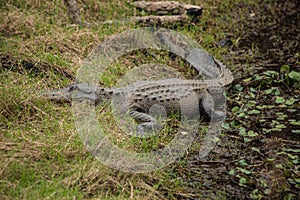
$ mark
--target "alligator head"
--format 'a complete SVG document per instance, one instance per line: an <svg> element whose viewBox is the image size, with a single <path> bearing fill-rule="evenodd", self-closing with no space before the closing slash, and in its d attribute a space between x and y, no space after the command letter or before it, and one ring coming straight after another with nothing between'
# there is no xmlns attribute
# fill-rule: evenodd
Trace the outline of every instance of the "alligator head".
<svg viewBox="0 0 300 200"><path fill-rule="evenodd" d="M58 101L72 101L70 100L77 101L90 100L94 103L97 99L97 91L99 91L99 87L96 87L88 84L82 83L78 84L73 84L66 87L62 89L57 90L53 90L45 92L44 95L47 98L51 100Z"/></svg>

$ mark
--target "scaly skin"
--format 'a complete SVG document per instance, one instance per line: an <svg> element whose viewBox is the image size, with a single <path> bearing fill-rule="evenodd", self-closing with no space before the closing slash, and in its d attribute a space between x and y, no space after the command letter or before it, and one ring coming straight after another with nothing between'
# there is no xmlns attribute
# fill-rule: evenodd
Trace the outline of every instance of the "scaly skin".
<svg viewBox="0 0 300 200"><path fill-rule="evenodd" d="M180 113L180 110L184 109L189 118L194 118L199 116L199 107L206 115L210 116L212 112L220 116L225 115L214 109L214 101L210 92L220 92L222 87L217 81L207 80L185 80L174 78L155 81L140 81L122 88L104 88L83 83L71 85L63 89L50 91L44 94L45 97L52 100L59 101L73 100L78 101L88 100L97 105L116 99L129 101L129 114L140 123L137 128L137 134L141 135L146 131L151 131L157 127L157 120L152 116L148 114L150 108L154 105L159 105L163 107L168 115L178 113Z"/></svg>

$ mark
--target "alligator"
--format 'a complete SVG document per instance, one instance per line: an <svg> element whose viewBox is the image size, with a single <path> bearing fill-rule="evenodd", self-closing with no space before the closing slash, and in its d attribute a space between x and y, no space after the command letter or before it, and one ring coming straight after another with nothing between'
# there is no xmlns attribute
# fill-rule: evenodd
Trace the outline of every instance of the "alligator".
<svg viewBox="0 0 300 200"><path fill-rule="evenodd" d="M150 81L139 81L121 88L106 88L85 83L72 84L62 89L49 91L44 96L49 99L57 101L68 101L72 100L78 102L87 100L93 103L97 106L115 99L126 99L130 102L128 108L130 116L139 122L135 134L140 136L147 132L155 130L158 127L158 123L154 116L148 114L150 108L154 105L159 105L163 107L168 115L179 113L184 109L190 119L199 116L199 110L204 113L205 116L209 117L213 114L220 117L224 116L224 113L215 109L213 94L221 93L223 92L222 88L230 83L230 78L224 78L209 80L187 80L176 78L171 78L162 80Z"/></svg>
<svg viewBox="0 0 300 200"><path fill-rule="evenodd" d="M230 84L233 80L231 72L220 62L206 52L197 48L192 48L184 46L184 42L177 44L174 39L159 32L159 37L162 43L166 45L171 51L185 59L201 74L204 75L204 80L197 79L187 80L176 78L171 78L162 80L144 81L139 81L121 88L105 88L85 83L81 83L73 84L59 90L52 90L43 94L46 98L57 101L71 101L69 100L79 101L88 100L94 103L96 106L115 99L121 99L126 97L129 103L128 109L129 115L139 123L136 130L136 135L142 135L146 132L154 130L158 125L157 119L149 114L149 109L154 105L159 105L163 107L168 115L175 113L180 113L183 108L190 117L199 116L199 109L204 115L209 117L213 114L216 116L224 116L224 113L215 109L214 100L214 94L223 93L223 87Z"/></svg>
<svg viewBox="0 0 300 200"><path fill-rule="evenodd" d="M72 100L78 102L86 100L93 102L96 106L112 100L124 97L125 102L125 97L129 99L129 114L140 123L137 128L137 135L141 135L148 131L150 131L157 126L157 121L152 115L147 114L152 105L159 105L166 109L167 115L179 113L183 109L188 110L191 117L196 116L200 105L201 110L205 111L206 115L211 115L212 111L218 114L214 109L213 100L210 93L213 89L218 90L219 84L211 81L191 80L185 80L174 78L169 79L154 81L140 81L122 88L105 88L84 83L74 84L70 85L63 89L59 90L53 90L46 93L46 98L57 101L68 101ZM219 113L220 116L223 113Z"/></svg>

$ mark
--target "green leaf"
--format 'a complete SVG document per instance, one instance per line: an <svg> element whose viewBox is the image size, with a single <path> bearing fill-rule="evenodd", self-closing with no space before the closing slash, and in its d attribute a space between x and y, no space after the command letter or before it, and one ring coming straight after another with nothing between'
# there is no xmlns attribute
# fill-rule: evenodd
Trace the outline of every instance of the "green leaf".
<svg viewBox="0 0 300 200"><path fill-rule="evenodd" d="M247 115L244 113L240 113L240 114L236 116L240 117L245 117Z"/></svg>
<svg viewBox="0 0 300 200"><path fill-rule="evenodd" d="M244 82L250 82L252 79L252 77L248 78L247 78L242 81Z"/></svg>
<svg viewBox="0 0 300 200"><path fill-rule="evenodd" d="M235 174L235 170L233 169L232 168L229 172L229 175L234 175Z"/></svg>
<svg viewBox="0 0 300 200"><path fill-rule="evenodd" d="M282 164L278 164L274 166L279 169L283 169L284 168Z"/></svg>
<svg viewBox="0 0 300 200"><path fill-rule="evenodd" d="M297 111L296 109L287 109L288 112L293 113Z"/></svg>
<svg viewBox="0 0 300 200"><path fill-rule="evenodd" d="M277 88L274 93L276 96L280 95L280 90Z"/></svg>
<svg viewBox="0 0 300 200"><path fill-rule="evenodd" d="M248 108L252 107L256 105L256 101L254 100L249 100L245 106Z"/></svg>
<svg viewBox="0 0 300 200"><path fill-rule="evenodd" d="M283 199L284 200L293 200L296 195L295 195L291 193L290 193L286 195L285 195Z"/></svg>
<svg viewBox="0 0 300 200"><path fill-rule="evenodd" d="M247 182L246 178L240 178L239 183L239 185L244 186Z"/></svg>
<svg viewBox="0 0 300 200"><path fill-rule="evenodd" d="M258 189L256 189L251 192L254 194L258 193Z"/></svg>
<svg viewBox="0 0 300 200"><path fill-rule="evenodd" d="M254 137L258 136L258 133L255 132L251 130L249 131L248 131L247 135L250 137Z"/></svg>
<svg viewBox="0 0 300 200"><path fill-rule="evenodd" d="M263 77L259 75L255 75L254 79L255 77L255 80L259 80L263 79Z"/></svg>
<svg viewBox="0 0 300 200"><path fill-rule="evenodd" d="M271 89L265 90L265 94L270 94L274 91L271 87Z"/></svg>
<svg viewBox="0 0 300 200"><path fill-rule="evenodd" d="M237 113L240 109L240 107L236 106L232 108L232 112Z"/></svg>
<svg viewBox="0 0 300 200"><path fill-rule="evenodd" d="M258 110L252 110L247 113L249 114L259 114L261 112Z"/></svg>
<svg viewBox="0 0 300 200"><path fill-rule="evenodd" d="M255 108L260 109L270 109L275 107L275 105L261 105L263 106L258 106Z"/></svg>
<svg viewBox="0 0 300 200"><path fill-rule="evenodd" d="M238 85L235 85L235 89L239 91L242 91L243 89L243 88L240 84L236 84Z"/></svg>
<svg viewBox="0 0 300 200"><path fill-rule="evenodd" d="M251 98L255 98L255 94L251 92L248 92L248 94Z"/></svg>
<svg viewBox="0 0 300 200"><path fill-rule="evenodd" d="M254 147L250 148L254 151L258 152L259 154L260 152L260 150L258 148Z"/></svg>
<svg viewBox="0 0 300 200"><path fill-rule="evenodd" d="M300 153L300 149L295 149L287 148L289 149L283 148L281 149L284 151L289 152Z"/></svg>
<svg viewBox="0 0 300 200"><path fill-rule="evenodd" d="M240 127L240 123L236 120L234 120L230 122L230 126L234 128L236 128Z"/></svg>
<svg viewBox="0 0 300 200"><path fill-rule="evenodd" d="M248 166L248 165L245 159L241 159L243 160L238 161L239 165L243 167Z"/></svg>
<svg viewBox="0 0 300 200"><path fill-rule="evenodd" d="M275 129L281 129L286 128L286 125L282 124L279 124L275 126Z"/></svg>
<svg viewBox="0 0 300 200"><path fill-rule="evenodd" d="M246 129L244 127L240 127L239 130L239 135L245 136L246 134Z"/></svg>
<svg viewBox="0 0 300 200"><path fill-rule="evenodd" d="M273 192L269 189L265 189L264 192L266 195L269 195Z"/></svg>
<svg viewBox="0 0 300 200"><path fill-rule="evenodd" d="M280 71L281 73L285 73L290 71L290 67L287 65L283 65L282 67L281 65Z"/></svg>
<svg viewBox="0 0 300 200"><path fill-rule="evenodd" d="M252 173L251 171L246 169L240 168L238 168L239 171L245 174L249 174L248 175Z"/></svg>
<svg viewBox="0 0 300 200"><path fill-rule="evenodd" d="M291 178L286 179L292 184L296 184L296 182Z"/></svg>
<svg viewBox="0 0 300 200"><path fill-rule="evenodd" d="M292 130L292 133L300 134L300 130Z"/></svg>
<svg viewBox="0 0 300 200"><path fill-rule="evenodd" d="M300 183L300 178L294 178L294 180L296 183Z"/></svg>
<svg viewBox="0 0 300 200"><path fill-rule="evenodd" d="M274 75L278 76L278 72L271 70L267 70L269 71L264 71L266 72L262 73L269 76Z"/></svg>
<svg viewBox="0 0 300 200"><path fill-rule="evenodd" d="M293 155L288 153L289 154L287 154L290 159L295 160L293 159L298 159L298 156L297 155Z"/></svg>
<svg viewBox="0 0 300 200"><path fill-rule="evenodd" d="M300 126L300 121L291 121L290 124L293 125Z"/></svg>
<svg viewBox="0 0 300 200"><path fill-rule="evenodd" d="M280 96L280 90L276 87L272 87L271 89L265 90L265 94L271 94L272 93L278 96L279 94Z"/></svg>
<svg viewBox="0 0 300 200"><path fill-rule="evenodd" d="M286 100L282 97L277 97L275 102L278 104L286 102L284 101Z"/></svg>
<svg viewBox="0 0 300 200"><path fill-rule="evenodd" d="M292 161L296 166L299 162L299 161L300 160L296 159Z"/></svg>
<svg viewBox="0 0 300 200"><path fill-rule="evenodd" d="M289 106L294 104L294 103L298 100L293 97L291 98L285 102L288 106L289 104Z"/></svg>
<svg viewBox="0 0 300 200"><path fill-rule="evenodd" d="M244 142L251 142L253 140L249 138L244 138Z"/></svg>
<svg viewBox="0 0 300 200"><path fill-rule="evenodd" d="M228 123L224 123L223 122L222 127L227 130L230 129L230 125Z"/></svg>
<svg viewBox="0 0 300 200"><path fill-rule="evenodd" d="M263 131L263 133L268 133L272 131L272 129L268 129L264 128L262 129Z"/></svg>
<svg viewBox="0 0 300 200"><path fill-rule="evenodd" d="M287 118L289 116L281 112L277 112L276 115L279 116L275 119L279 120L283 120Z"/></svg>
<svg viewBox="0 0 300 200"><path fill-rule="evenodd" d="M255 88L251 87L250 90L251 92L256 93L257 91Z"/></svg>
<svg viewBox="0 0 300 200"><path fill-rule="evenodd" d="M258 189L255 189L255 191L254 189L250 195L250 198L255 199L260 199L258 200L262 199L262 195L258 193Z"/></svg>
<svg viewBox="0 0 300 200"><path fill-rule="evenodd" d="M291 71L288 75L292 80L297 81L299 82L300 80L300 73L295 71Z"/></svg>
<svg viewBox="0 0 300 200"><path fill-rule="evenodd" d="M247 99L250 99L251 98L247 93L244 97Z"/></svg>
<svg viewBox="0 0 300 200"><path fill-rule="evenodd" d="M259 181L262 187L266 188L268 185L266 181L262 179L259 179Z"/></svg>

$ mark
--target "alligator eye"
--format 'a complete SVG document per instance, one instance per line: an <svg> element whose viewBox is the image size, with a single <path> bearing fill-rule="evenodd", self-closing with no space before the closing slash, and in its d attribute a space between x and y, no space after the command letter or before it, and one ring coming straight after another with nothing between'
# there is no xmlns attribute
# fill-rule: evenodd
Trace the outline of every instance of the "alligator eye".
<svg viewBox="0 0 300 200"><path fill-rule="evenodd" d="M70 92L75 90L79 88L75 85L72 85L69 89Z"/></svg>

